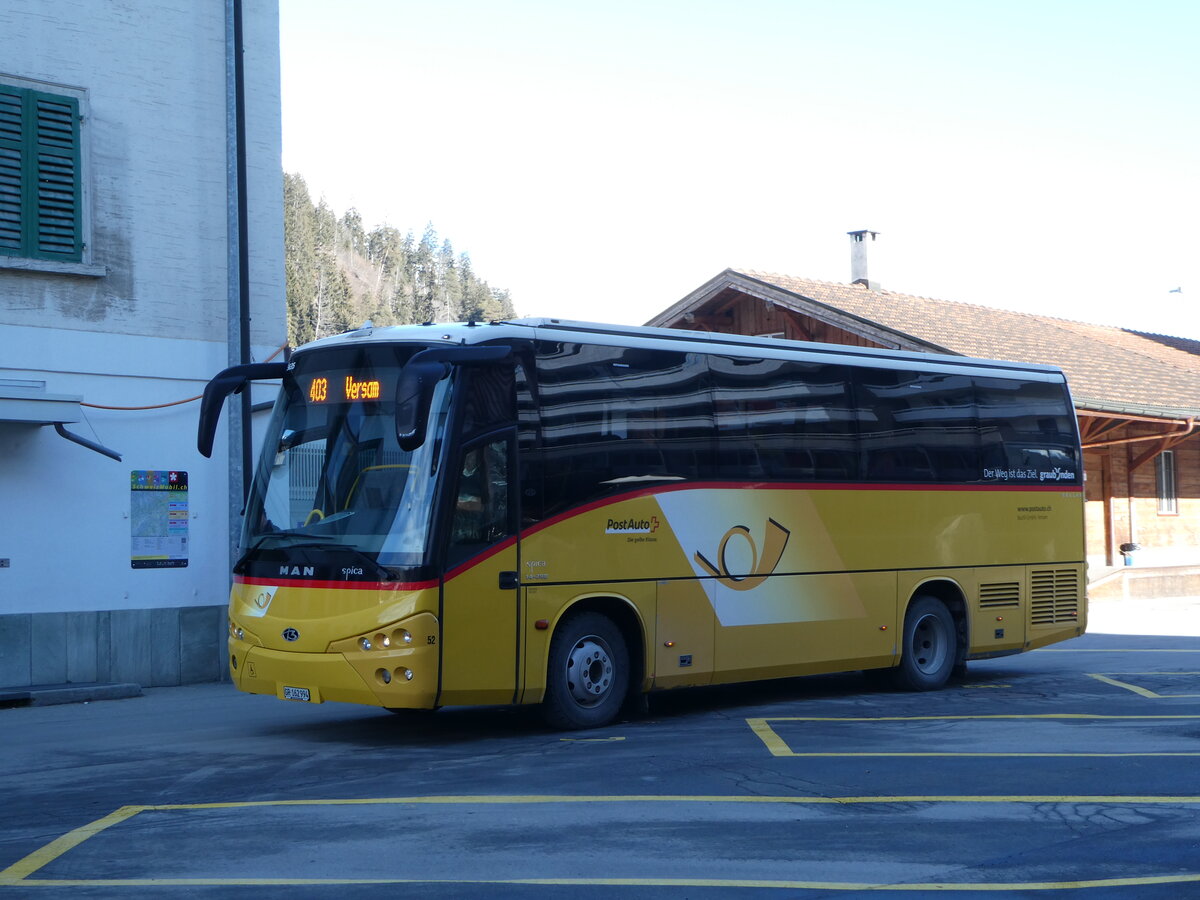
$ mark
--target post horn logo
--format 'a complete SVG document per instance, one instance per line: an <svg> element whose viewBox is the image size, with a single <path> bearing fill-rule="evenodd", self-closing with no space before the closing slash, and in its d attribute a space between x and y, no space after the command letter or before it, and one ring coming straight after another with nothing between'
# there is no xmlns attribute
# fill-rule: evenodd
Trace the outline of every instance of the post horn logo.
<svg viewBox="0 0 1200 900"><path fill-rule="evenodd" d="M707 572L727 586L738 591L750 590L758 586L772 573L779 563L790 536L790 531L774 519L768 518L765 530L763 551L760 558L757 546L748 527L741 525L734 526L726 532L720 543L717 554L717 565L713 564L698 551L694 555L695 562ZM751 564L747 574L734 574L729 571L726 559L726 553L729 542L735 535L743 538L749 545L751 553Z"/></svg>

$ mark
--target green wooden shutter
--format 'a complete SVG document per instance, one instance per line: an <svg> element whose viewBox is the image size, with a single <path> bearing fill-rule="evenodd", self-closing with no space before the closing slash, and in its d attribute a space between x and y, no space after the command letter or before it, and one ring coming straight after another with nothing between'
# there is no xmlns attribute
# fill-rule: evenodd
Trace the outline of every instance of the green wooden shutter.
<svg viewBox="0 0 1200 900"><path fill-rule="evenodd" d="M41 257L79 260L82 252L80 183L79 124L78 103L76 99L37 93L32 98L37 132L37 196L36 255Z"/></svg>
<svg viewBox="0 0 1200 900"><path fill-rule="evenodd" d="M79 102L73 98L0 85L0 254L78 262L82 256Z"/></svg>
<svg viewBox="0 0 1200 900"><path fill-rule="evenodd" d="M0 254L20 254L24 246L23 209L24 134L22 97L18 91L0 85Z"/></svg>

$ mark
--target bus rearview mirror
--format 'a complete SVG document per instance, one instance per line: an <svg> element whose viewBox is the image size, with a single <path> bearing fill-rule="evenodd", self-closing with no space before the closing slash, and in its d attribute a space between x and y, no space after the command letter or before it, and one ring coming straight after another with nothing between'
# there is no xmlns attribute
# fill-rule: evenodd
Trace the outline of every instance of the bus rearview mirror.
<svg viewBox="0 0 1200 900"><path fill-rule="evenodd" d="M441 361L414 361L404 367L400 376L396 396L396 436L401 449L410 452L420 447L424 440L432 398L437 383L449 374L450 368L448 363Z"/></svg>
<svg viewBox="0 0 1200 900"><path fill-rule="evenodd" d="M222 407L227 396L242 391L251 380L281 379L287 371L287 363L277 362L243 364L228 368L219 373L206 385L203 395L198 423L197 446L200 453L207 458L211 457L215 435Z"/></svg>
<svg viewBox="0 0 1200 900"><path fill-rule="evenodd" d="M400 448L410 452L421 446L424 441L431 403L436 384L448 375L452 364L461 365L496 364L508 359L512 348L501 345L484 345L480 346L458 346L429 348L418 353L405 365L400 375L396 395L396 434Z"/></svg>

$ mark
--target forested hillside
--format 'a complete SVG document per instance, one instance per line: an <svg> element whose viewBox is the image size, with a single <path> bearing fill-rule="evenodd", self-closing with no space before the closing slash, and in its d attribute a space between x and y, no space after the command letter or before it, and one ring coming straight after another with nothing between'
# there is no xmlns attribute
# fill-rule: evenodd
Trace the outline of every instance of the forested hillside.
<svg viewBox="0 0 1200 900"><path fill-rule="evenodd" d="M285 173L284 237L289 342L293 347L314 339L358 327L369 318L376 326L431 321L481 321L514 316L514 310L507 291L494 289L474 274L468 254L455 255L449 239L440 239L431 224L417 240L411 232L403 234L391 226L379 226L367 232L357 211L352 208L339 218L323 200L314 205L302 176Z"/></svg>

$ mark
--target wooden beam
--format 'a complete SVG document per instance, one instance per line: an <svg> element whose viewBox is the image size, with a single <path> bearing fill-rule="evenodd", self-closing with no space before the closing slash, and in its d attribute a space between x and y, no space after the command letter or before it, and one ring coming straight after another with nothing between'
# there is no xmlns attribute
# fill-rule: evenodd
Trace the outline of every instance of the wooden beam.
<svg viewBox="0 0 1200 900"><path fill-rule="evenodd" d="M1172 448L1180 444L1190 436L1190 431L1172 435L1163 436L1153 445L1130 459L1131 470L1136 470L1164 451Z"/></svg>
<svg viewBox="0 0 1200 900"><path fill-rule="evenodd" d="M1163 439L1182 439L1188 437L1195 430L1196 422L1193 416L1180 423L1184 426L1181 430L1174 432L1169 432L1097 441L1093 441L1083 444L1084 449L1094 449L1100 447L1120 445L1129 445L1149 441L1157 441ZM1162 447L1150 453L1150 457L1161 451Z"/></svg>
<svg viewBox="0 0 1200 900"><path fill-rule="evenodd" d="M1081 435L1081 441L1085 444L1099 439L1128 424L1125 420L1094 415L1087 415L1079 414Z"/></svg>

